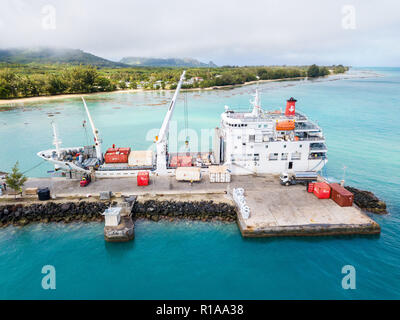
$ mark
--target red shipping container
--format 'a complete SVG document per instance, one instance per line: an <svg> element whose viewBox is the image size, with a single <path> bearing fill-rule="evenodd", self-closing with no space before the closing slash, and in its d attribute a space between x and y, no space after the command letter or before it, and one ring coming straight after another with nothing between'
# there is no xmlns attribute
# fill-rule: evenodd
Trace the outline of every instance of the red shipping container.
<svg viewBox="0 0 400 320"><path fill-rule="evenodd" d="M314 184L314 188L313 193L320 199L326 199L330 198L331 189L329 185L327 183L323 182L318 182Z"/></svg>
<svg viewBox="0 0 400 320"><path fill-rule="evenodd" d="M147 186L149 183L149 172L145 171L142 171L138 173L137 178L137 185L140 186Z"/></svg>
<svg viewBox="0 0 400 320"><path fill-rule="evenodd" d="M113 153L118 152L118 148L108 148L106 153Z"/></svg>
<svg viewBox="0 0 400 320"><path fill-rule="evenodd" d="M331 198L340 206L344 207L353 205L354 195L349 191L343 187L336 183L332 183L331 185L330 183L331 189Z"/></svg>
<svg viewBox="0 0 400 320"><path fill-rule="evenodd" d="M306 190L310 193L313 193L314 189L314 187L315 183L311 182L309 182L308 185L308 190Z"/></svg>
<svg viewBox="0 0 400 320"><path fill-rule="evenodd" d="M171 159L170 166L173 167L188 167L192 166L192 157L190 156L173 156Z"/></svg>
<svg viewBox="0 0 400 320"><path fill-rule="evenodd" d="M119 149L118 151L123 154L129 155L129 154L131 150L131 148L127 147L123 148L119 148Z"/></svg>
<svg viewBox="0 0 400 320"><path fill-rule="evenodd" d="M106 163L127 163L128 161L128 155L124 154L116 153L106 153L104 158Z"/></svg>

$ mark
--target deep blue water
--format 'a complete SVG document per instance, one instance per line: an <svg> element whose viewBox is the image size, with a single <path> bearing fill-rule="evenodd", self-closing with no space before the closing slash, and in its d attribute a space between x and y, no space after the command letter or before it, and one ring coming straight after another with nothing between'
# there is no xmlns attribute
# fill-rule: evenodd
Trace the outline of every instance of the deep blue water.
<svg viewBox="0 0 400 320"><path fill-rule="evenodd" d="M373 191L387 202L390 214L386 216L372 216L382 227L381 236L310 238L243 239L235 224L139 222L136 227L136 238L132 243L108 244L104 242L102 224L34 225L23 228L0 229L0 298L49 299L88 298L181 299L263 299L267 298L308 299L367 299L400 298L400 128L400 69L386 68L371 68L367 70L352 70L348 76L310 81L292 81L259 84L265 109L284 108L284 100L292 96L298 100L298 108L320 124L327 138L329 161L324 173L331 178L341 179L346 165L346 180L348 184ZM56 121L64 145L82 145L88 140L81 126L84 115L79 99L72 98L48 103L33 104L0 113L0 170L6 171L19 159L22 170L27 170L39 163L36 152L51 147L51 120ZM86 99L106 146L115 143L141 149L149 147L157 131L147 132L153 128L159 128L171 93L116 93L92 96ZM254 85L230 90L188 93L189 127L194 129L190 141L195 143L195 135L215 127L225 104L235 107L247 107ZM178 137L173 131L170 136L171 149L176 149L176 139L180 147L187 136L183 129L183 95L181 95L174 118L178 123ZM47 292L41 288L41 268L45 265L55 265L57 290ZM357 271L356 290L344 290L341 286L342 277L341 270L344 265L353 265ZM46 176L50 166L43 165L28 172L29 176ZM203 137L198 144L203 150L208 148L210 138ZM60 112L53 117L48 117L48 112Z"/></svg>

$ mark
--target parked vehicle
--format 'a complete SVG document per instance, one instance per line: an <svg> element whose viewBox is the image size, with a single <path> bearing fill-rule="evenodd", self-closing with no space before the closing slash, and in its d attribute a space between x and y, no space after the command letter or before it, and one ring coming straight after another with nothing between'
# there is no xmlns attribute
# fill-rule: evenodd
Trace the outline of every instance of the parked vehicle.
<svg viewBox="0 0 400 320"><path fill-rule="evenodd" d="M90 176L86 175L85 175L80 182L80 186L83 187L85 187L90 184L91 180Z"/></svg>
<svg viewBox="0 0 400 320"><path fill-rule="evenodd" d="M285 172L281 173L280 178L280 180L281 184L287 186L296 184L300 183L303 184L307 184L305 183L310 182L317 181L318 176L316 172L312 171L302 171L304 172L299 172L289 173Z"/></svg>

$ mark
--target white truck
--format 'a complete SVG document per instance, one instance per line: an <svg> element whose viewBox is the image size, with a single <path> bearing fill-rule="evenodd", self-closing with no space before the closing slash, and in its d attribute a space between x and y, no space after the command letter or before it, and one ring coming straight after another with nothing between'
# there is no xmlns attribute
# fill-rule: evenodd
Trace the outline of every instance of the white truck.
<svg viewBox="0 0 400 320"><path fill-rule="evenodd" d="M317 181L318 176L316 172L312 171L302 171L304 172L299 172L289 173L285 172L281 173L280 178L280 183L283 185L287 186L296 184L300 183L301 184L305 184L309 182Z"/></svg>

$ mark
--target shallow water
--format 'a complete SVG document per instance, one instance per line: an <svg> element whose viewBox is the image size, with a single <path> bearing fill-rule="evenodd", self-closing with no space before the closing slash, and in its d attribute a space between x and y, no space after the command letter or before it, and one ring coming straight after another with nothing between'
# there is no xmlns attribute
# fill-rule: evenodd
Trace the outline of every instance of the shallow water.
<svg viewBox="0 0 400 320"><path fill-rule="evenodd" d="M387 202L390 214L386 216L372 216L383 227L381 236L310 238L242 239L235 224L193 223L139 222L136 227L136 238L132 243L108 244L103 242L102 224L34 225L20 229L12 227L0 230L0 298L78 298L195 299L210 298L255 299L272 298L337 299L400 298L399 244L400 224L400 115L400 69L353 70L348 76L312 81L290 81L259 84L263 107L267 109L284 108L284 100L292 96L298 100L298 109L305 113L322 127L327 139L329 161L324 172L327 177L342 179L345 164L347 184L371 190ZM66 147L86 144L91 138L90 130L85 131L81 126L85 115L78 97L64 100L29 105L0 113L0 171L8 171L17 159L22 170L28 170L39 163L36 152L51 147L52 140L50 123L53 119L58 126L60 137ZM138 149L151 147L154 136L160 126L172 93L114 93L91 96L86 99L106 148L113 143ZM236 89L187 93L189 113L189 127L200 136L203 128L203 137L196 148L194 133L190 138L192 150L209 149L209 140L204 135L219 124L219 116L225 105L246 108L256 85ZM185 139L183 101L185 94L181 94L173 120L177 121L177 131L171 125L170 146L171 151L181 148ZM57 274L57 288L54 292L41 289L41 267L49 264L55 266ZM344 265L353 265L357 272L357 290L345 290L341 288L342 275L341 270ZM27 172L28 176L46 176L51 167L45 164Z"/></svg>

